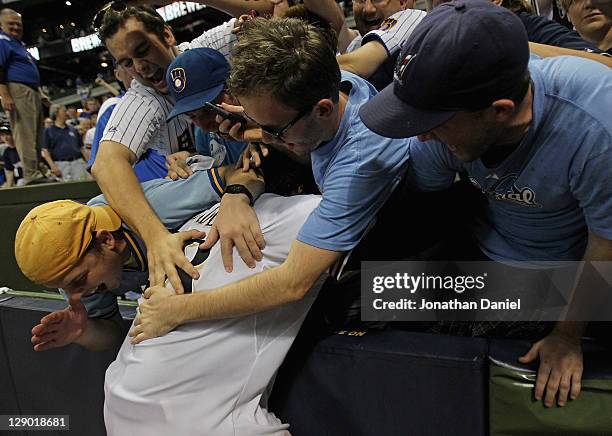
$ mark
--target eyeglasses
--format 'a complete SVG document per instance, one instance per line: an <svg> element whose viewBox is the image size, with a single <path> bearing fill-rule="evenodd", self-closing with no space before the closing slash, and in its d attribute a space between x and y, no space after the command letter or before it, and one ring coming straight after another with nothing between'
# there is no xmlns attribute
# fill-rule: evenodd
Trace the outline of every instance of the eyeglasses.
<svg viewBox="0 0 612 436"><path fill-rule="evenodd" d="M127 9L127 2L123 0L115 0L108 3L99 10L96 14L93 19L93 28L97 31L101 26L105 15L108 10L111 9L116 12L121 12Z"/></svg>
<svg viewBox="0 0 612 436"><path fill-rule="evenodd" d="M284 127L280 128L275 128L263 125L260 124L247 114L243 112L244 116L256 124L261 128L263 132L273 137L279 141L284 142L284 138L283 137L289 129L293 126L312 111L312 106L311 106L301 111L288 123Z"/></svg>

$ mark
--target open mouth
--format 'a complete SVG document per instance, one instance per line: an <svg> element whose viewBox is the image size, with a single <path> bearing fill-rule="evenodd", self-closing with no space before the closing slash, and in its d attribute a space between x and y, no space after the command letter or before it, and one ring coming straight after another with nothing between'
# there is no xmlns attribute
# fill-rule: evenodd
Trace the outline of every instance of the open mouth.
<svg viewBox="0 0 612 436"><path fill-rule="evenodd" d="M160 68L152 75L146 77L146 79L157 87L165 87L166 84L165 79L165 72L164 70Z"/></svg>

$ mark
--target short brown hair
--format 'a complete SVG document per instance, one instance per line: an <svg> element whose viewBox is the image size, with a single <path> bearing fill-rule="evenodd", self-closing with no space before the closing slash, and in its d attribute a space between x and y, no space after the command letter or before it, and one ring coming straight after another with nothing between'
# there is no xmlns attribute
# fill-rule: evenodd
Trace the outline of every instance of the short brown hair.
<svg viewBox="0 0 612 436"><path fill-rule="evenodd" d="M320 29L301 20L292 18L274 18L270 19L258 18L246 23L234 48L231 60L231 70L228 84L230 92L235 96L246 95L271 95L289 107L300 111L305 110L317 103L320 99L329 98L334 102L338 102L341 77L334 50Z"/></svg>
<svg viewBox="0 0 612 436"><path fill-rule="evenodd" d="M121 26L123 26L128 19L134 18L143 23L144 26L147 31L156 35L163 41L164 39L164 30L169 27L161 16L157 12L154 8L146 6L141 6L137 7L128 7L122 11L116 11L109 7L105 13L98 31L98 36L104 45L105 41L115 35Z"/></svg>

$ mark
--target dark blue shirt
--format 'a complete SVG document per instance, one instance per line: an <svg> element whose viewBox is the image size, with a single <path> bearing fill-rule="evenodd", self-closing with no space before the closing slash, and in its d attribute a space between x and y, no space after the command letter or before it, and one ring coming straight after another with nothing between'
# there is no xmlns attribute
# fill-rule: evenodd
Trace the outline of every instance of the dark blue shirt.
<svg viewBox="0 0 612 436"><path fill-rule="evenodd" d="M40 78L38 70L35 63L35 60L26 49L25 45L20 41L1 31L0 32L0 67L4 70L5 82L16 82L23 83L36 88L40 87Z"/></svg>
<svg viewBox="0 0 612 436"><path fill-rule="evenodd" d="M49 151L54 161L71 160L82 156L81 151L83 144L81 136L77 130L74 127L67 125L63 128L60 128L55 125L52 125L44 130L44 134L42 147Z"/></svg>
<svg viewBox="0 0 612 436"><path fill-rule="evenodd" d="M520 11L517 15L523 23L527 32L529 41L537 43L550 45L564 48L587 51L597 53L602 53L602 51L592 44L582 39L578 33L560 24L545 17Z"/></svg>
<svg viewBox="0 0 612 436"><path fill-rule="evenodd" d="M20 158L16 148L12 147L7 147L4 152L2 157L4 162L5 170L15 173L15 182L23 177L23 170L19 164ZM17 169L17 171L14 170Z"/></svg>

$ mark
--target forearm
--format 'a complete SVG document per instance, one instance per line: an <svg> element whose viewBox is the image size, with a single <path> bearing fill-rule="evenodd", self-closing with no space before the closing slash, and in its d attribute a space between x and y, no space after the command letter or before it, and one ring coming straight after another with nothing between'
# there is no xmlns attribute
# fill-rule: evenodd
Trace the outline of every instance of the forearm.
<svg viewBox="0 0 612 436"><path fill-rule="evenodd" d="M180 325L189 322L237 317L272 309L279 306L296 301L302 298L314 282L300 282L292 279L297 274L289 274L284 264L279 266L211 291L199 292L171 297L174 301L175 313L180 319Z"/></svg>
<svg viewBox="0 0 612 436"><path fill-rule="evenodd" d="M336 32L339 35L343 26L345 21L344 16L338 4L333 0L304 0L303 2L307 9L327 21Z"/></svg>
<svg viewBox="0 0 612 436"><path fill-rule="evenodd" d="M341 70L348 71L367 79L374 74L379 67L383 64L388 57L388 54L384 46L378 42L374 41L370 41L361 47L349 53L337 56L337 60Z"/></svg>
<svg viewBox="0 0 612 436"><path fill-rule="evenodd" d="M115 88L106 82L104 81L102 81L101 86L102 86L109 91L108 92L112 94L113 96L117 96L119 95L119 91Z"/></svg>
<svg viewBox="0 0 612 436"><path fill-rule="evenodd" d="M273 5L267 0L260 0L256 1L248 0L200 0L197 2L222 11L232 16L237 17L248 12L250 10L256 10L261 15L271 15L273 11Z"/></svg>
<svg viewBox="0 0 612 436"><path fill-rule="evenodd" d="M98 183L108 202L124 221L144 239L145 243L161 235L165 235L167 231L150 206L146 199L128 158L113 152L112 148L122 150L116 147L125 147L122 145L106 141L101 146L92 171Z"/></svg>
<svg viewBox="0 0 612 436"><path fill-rule="evenodd" d="M529 42L530 51L543 58L567 55L580 57L596 61L612 68L612 57L601 55L602 54L591 53L584 51L552 46L531 42Z"/></svg>
<svg viewBox="0 0 612 436"><path fill-rule="evenodd" d="M46 148L42 148L41 150L41 154L44 159L51 168L55 168L57 166L54 161L50 153Z"/></svg>
<svg viewBox="0 0 612 436"><path fill-rule="evenodd" d="M93 351L99 351L110 350L118 346L123 339L122 318L118 313L110 319L88 319L86 328L83 333L75 342L79 345Z"/></svg>

